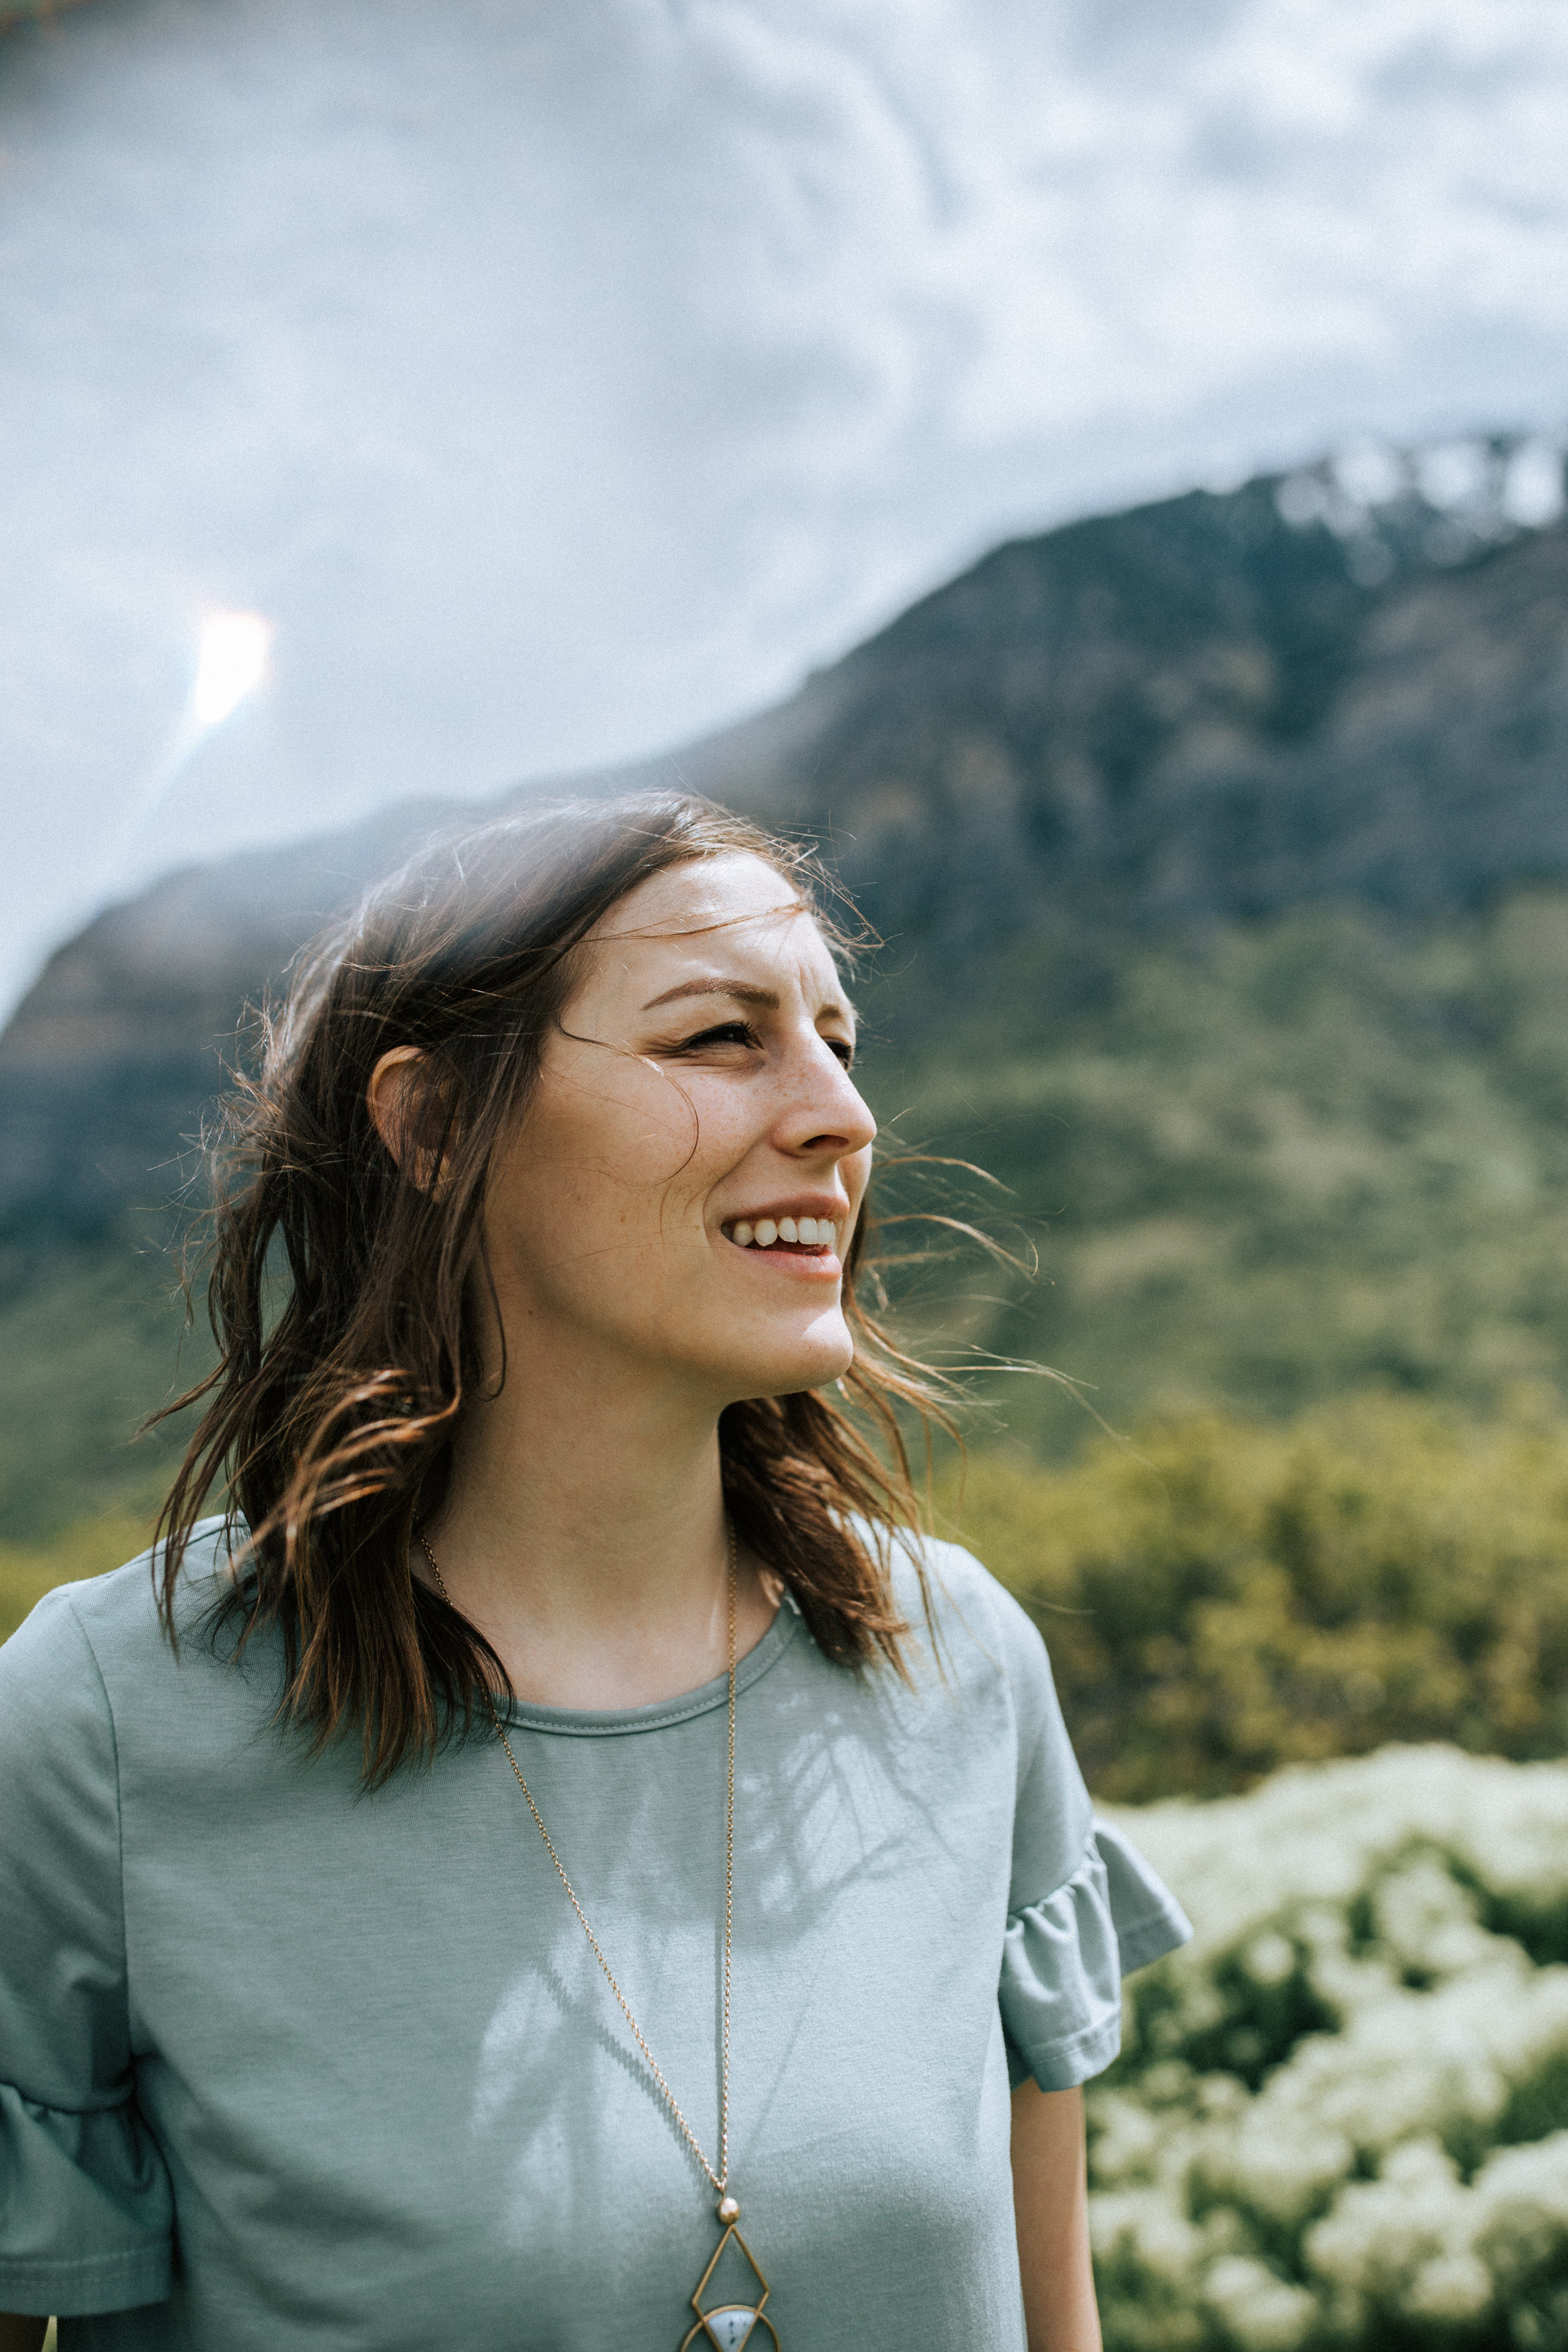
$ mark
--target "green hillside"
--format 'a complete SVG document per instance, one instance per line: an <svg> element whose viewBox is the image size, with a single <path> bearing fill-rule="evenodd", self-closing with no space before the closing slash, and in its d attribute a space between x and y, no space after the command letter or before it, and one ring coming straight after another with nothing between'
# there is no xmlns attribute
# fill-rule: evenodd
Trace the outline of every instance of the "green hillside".
<svg viewBox="0 0 1568 2352"><path fill-rule="evenodd" d="M977 1261L911 1270L901 1285L936 1331L941 1294L958 1289L961 1335L998 1357L1042 1360L1090 1384L1095 1405L1115 1423L1168 1400L1207 1401L1274 1416L1369 1385L1456 1399L1485 1411L1523 1379L1561 1386L1568 1373L1568 894L1539 889L1476 914L1418 924L1363 909L1317 909L1193 936L1018 940L921 1004L919 965L871 998L889 1034L870 1054L879 1106L892 1133L981 1164L1009 1188L969 1196L1002 1235L1038 1251L1039 1278L1020 1283ZM1082 1412L1048 1383L1015 1377L990 1384L1008 1431L1047 1453L1078 1443Z"/></svg>

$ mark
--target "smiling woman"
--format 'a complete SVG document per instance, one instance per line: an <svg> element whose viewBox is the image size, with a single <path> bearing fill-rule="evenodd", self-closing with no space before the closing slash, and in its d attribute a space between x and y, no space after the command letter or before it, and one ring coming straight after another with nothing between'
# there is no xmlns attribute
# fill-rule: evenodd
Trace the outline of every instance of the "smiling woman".
<svg viewBox="0 0 1568 2352"><path fill-rule="evenodd" d="M48 1598L0 1654L1 1886L11 1932L0 1983L0 2126L9 2193L0 2232L0 2305L62 2315L63 2347L550 2347L855 2343L860 2352L1088 2352L1097 2339L1085 2231L1080 2084L1118 2046L1120 1975L1182 1938L1180 1911L1120 1837L1092 1822L1037 1633L974 1560L922 1538L895 1417L933 1391L856 1299L875 1127L852 1077L856 1026L823 879L806 856L700 803L668 796L566 808L448 843L385 884L305 964L217 1153L213 1310L222 1357L151 1557ZM36 2343L42 2320L10 2319L0 2343Z"/></svg>

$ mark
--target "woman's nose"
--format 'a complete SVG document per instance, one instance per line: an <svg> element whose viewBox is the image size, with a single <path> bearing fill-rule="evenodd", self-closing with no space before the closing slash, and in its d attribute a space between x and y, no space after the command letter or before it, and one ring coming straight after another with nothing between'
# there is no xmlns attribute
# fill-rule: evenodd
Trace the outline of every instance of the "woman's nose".
<svg viewBox="0 0 1568 2352"><path fill-rule="evenodd" d="M876 1120L839 1056L820 1039L810 1055L807 1080L791 1108L786 1122L789 1137L787 1148L796 1151L832 1150L839 1158L869 1147L877 1133Z"/></svg>

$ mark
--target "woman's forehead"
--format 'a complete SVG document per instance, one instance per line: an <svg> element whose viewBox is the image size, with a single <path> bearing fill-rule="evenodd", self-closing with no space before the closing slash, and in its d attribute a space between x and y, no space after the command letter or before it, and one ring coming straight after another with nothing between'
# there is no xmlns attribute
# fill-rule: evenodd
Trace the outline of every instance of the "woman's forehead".
<svg viewBox="0 0 1568 2352"><path fill-rule="evenodd" d="M684 964L808 967L837 986L837 968L812 909L787 880L760 857L739 853L681 866L650 878L612 907L589 936L589 945L599 949L598 968L606 978L617 966L630 973Z"/></svg>
<svg viewBox="0 0 1568 2352"><path fill-rule="evenodd" d="M752 922L766 916L776 919L810 915L797 890L773 867L753 853L737 852L683 863L654 876L635 887L608 909L589 937L595 944L631 940L681 940L707 930Z"/></svg>

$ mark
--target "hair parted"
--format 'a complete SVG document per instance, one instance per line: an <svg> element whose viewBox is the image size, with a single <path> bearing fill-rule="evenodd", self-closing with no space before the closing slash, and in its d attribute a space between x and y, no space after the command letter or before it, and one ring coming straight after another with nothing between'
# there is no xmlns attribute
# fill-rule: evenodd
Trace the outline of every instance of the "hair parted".
<svg viewBox="0 0 1568 2352"><path fill-rule="evenodd" d="M280 1713L320 1746L357 1730L370 1785L471 1727L489 1688L508 1689L504 1667L476 1628L411 1574L414 1521L440 1497L454 1418L482 1376L464 1297L484 1268L483 1215L491 1160L525 1110L547 1045L578 979L581 944L612 907L646 879L678 865L742 851L762 857L809 902L837 953L857 946L832 911L839 894L814 856L695 797L675 792L551 806L460 834L416 856L306 951L282 1006L261 1013L259 1070L236 1081L207 1145L210 1177L208 1313L219 1350L215 1370L166 1411L206 1403L158 1522L153 1557L165 1629L174 1638L177 1581L193 1528L215 1487L226 1496L234 1568L216 1618L243 1644L264 1625L280 1630L286 1667ZM838 1401L814 1391L731 1405L719 1424L724 1496L739 1537L784 1583L826 1655L858 1669L880 1660L901 1671L903 1624L890 1590L890 1542L920 1518L898 1408L944 1420L950 1384L900 1349L855 1297L868 1236L863 1213L846 1257L844 1303L857 1349ZM417 1146L444 1168L441 1184L425 1189L402 1171L370 1119L367 1084L381 1055L402 1045L425 1055Z"/></svg>

